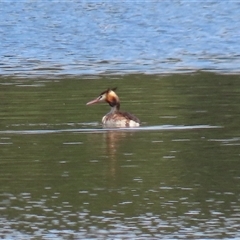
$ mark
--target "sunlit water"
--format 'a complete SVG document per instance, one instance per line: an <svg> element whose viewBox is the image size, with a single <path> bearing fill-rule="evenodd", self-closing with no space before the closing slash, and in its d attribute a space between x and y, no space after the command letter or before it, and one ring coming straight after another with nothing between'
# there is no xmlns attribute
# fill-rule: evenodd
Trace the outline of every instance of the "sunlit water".
<svg viewBox="0 0 240 240"><path fill-rule="evenodd" d="M240 57L240 33L239 28L240 16L239 11L240 5L239 1L113 1L25 1L6 0L0 2L0 74L22 77L47 76L86 75L144 73L153 74L160 73L193 72L197 70L204 70L228 73L239 73Z"/></svg>
<svg viewBox="0 0 240 240"><path fill-rule="evenodd" d="M23 79L1 78L0 145L1 156L0 163L0 238L11 239L132 239L240 239L240 233L240 131L239 124L240 76L197 73L192 75L157 76L136 75L95 78L55 79L46 81L41 79ZM101 118L110 108L105 104L86 106L86 102L97 96L101 91L110 86L119 86L117 91L121 100L121 108L135 114L142 122L141 127L134 129L102 129Z"/></svg>

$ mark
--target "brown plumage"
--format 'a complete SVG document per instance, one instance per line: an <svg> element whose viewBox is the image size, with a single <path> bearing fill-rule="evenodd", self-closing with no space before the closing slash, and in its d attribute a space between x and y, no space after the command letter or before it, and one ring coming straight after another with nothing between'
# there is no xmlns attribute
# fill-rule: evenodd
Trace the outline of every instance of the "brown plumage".
<svg viewBox="0 0 240 240"><path fill-rule="evenodd" d="M87 103L87 105L88 105L100 102L105 101L110 105L111 109L111 111L102 118L103 125L106 127L136 127L140 126L140 120L136 117L128 112L124 112L120 111L120 102L119 98L115 92L117 88L112 88L114 89L108 89L100 94L99 97Z"/></svg>

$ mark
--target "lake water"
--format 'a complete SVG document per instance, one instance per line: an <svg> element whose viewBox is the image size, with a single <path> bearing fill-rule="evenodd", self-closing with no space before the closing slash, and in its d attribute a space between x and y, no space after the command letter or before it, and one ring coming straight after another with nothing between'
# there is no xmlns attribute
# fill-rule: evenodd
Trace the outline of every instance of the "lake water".
<svg viewBox="0 0 240 240"><path fill-rule="evenodd" d="M1 119L0 142L1 155L0 166L0 192L1 225L0 238L9 239L175 239L240 239L240 130L239 126L240 76L230 75L218 75L210 73L196 73L191 75L151 76L137 75L96 78L57 79L53 80L1 78ZM123 129L117 130L102 129L101 118L110 108L105 104L86 106L87 102L99 94L99 89L114 85L119 87L117 91L121 99L122 107L138 116L142 122L141 128L132 130Z"/></svg>
<svg viewBox="0 0 240 240"><path fill-rule="evenodd" d="M240 60L239 1L233 1L170 1L100 1L96 2L84 1L8 1L0 2L0 94L1 98L0 125L0 239L36 240L84 239L240 239L240 126L240 81L239 68ZM134 114L141 120L141 127L136 129L102 129L101 117L110 110L107 104L89 106L85 104L107 88L116 86L121 102L121 108Z"/></svg>
<svg viewBox="0 0 240 240"><path fill-rule="evenodd" d="M14 75L20 77L53 76L101 74L142 73L154 74L163 73L182 73L201 70L239 73L240 57L240 31L239 27L240 17L239 11L240 5L239 1L147 1L33 1L27 0L23 1L6 0L0 2L0 33L1 37L0 48L0 75Z"/></svg>

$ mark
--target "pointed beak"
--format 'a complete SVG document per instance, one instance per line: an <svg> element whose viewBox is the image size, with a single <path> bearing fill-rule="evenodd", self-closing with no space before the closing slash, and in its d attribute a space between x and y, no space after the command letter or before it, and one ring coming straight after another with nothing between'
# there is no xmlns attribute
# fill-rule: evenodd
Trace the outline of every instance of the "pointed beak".
<svg viewBox="0 0 240 240"><path fill-rule="evenodd" d="M93 100L85 104L88 105L89 105L100 102L99 98L97 98Z"/></svg>

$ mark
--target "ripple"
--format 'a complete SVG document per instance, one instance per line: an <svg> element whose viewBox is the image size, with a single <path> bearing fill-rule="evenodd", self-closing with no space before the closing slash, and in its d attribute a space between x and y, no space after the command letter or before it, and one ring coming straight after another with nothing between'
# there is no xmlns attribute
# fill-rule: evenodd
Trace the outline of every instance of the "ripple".
<svg viewBox="0 0 240 240"><path fill-rule="evenodd" d="M92 129L69 129L49 130L39 130L10 130L0 131L0 134L13 134L24 135L37 134L35 135L42 134L46 134L61 133L65 132L86 133L105 133L111 131L117 131L115 132L122 131L131 132L148 131L179 130L188 130L203 129L207 129L222 128L221 126L201 125L185 126L165 125L162 125L158 126L152 126L133 128L108 128L98 129L100 128ZM63 143L66 144L70 144L68 145L75 144L81 144L83 143L76 142L72 142L70 143ZM186 142L186 139L182 140Z"/></svg>
<svg viewBox="0 0 240 240"><path fill-rule="evenodd" d="M205 1L188 3L182 0L172 4L163 1L147 2L118 1L114 6L111 2L102 1L90 3L93 7L89 9L89 3L84 2L67 2L57 1L57 6L49 2L40 2L34 1L29 4L19 1L2 4L1 9L2 20L1 25L1 40L2 60L0 64L0 75L27 78L42 77L46 78L79 75L83 76L90 75L106 75L135 73L156 74L185 73L195 72L199 70L211 71L221 73L239 73L240 56L238 26L239 18L238 1Z"/></svg>

